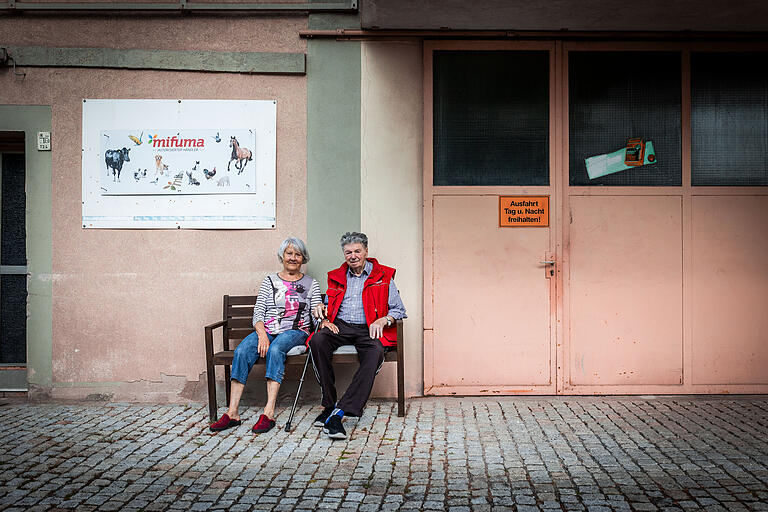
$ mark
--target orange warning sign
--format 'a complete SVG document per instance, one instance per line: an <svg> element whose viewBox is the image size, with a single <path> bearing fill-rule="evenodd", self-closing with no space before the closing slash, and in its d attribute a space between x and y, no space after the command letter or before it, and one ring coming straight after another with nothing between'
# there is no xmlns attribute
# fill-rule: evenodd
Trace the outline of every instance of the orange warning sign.
<svg viewBox="0 0 768 512"><path fill-rule="evenodd" d="M549 227L549 196L499 196L499 227Z"/></svg>

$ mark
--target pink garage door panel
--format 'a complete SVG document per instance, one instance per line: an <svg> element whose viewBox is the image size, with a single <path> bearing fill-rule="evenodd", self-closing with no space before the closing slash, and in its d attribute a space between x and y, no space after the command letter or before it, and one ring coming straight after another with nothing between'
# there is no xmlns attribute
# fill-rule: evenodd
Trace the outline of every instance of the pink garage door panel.
<svg viewBox="0 0 768 512"><path fill-rule="evenodd" d="M540 264L549 248L549 228L498 228L498 196L489 196L435 196L434 201L434 381L435 387L488 386L523 386L546 385L551 382L550 302L550 280L545 277L544 267Z"/></svg>
<svg viewBox="0 0 768 512"><path fill-rule="evenodd" d="M768 384L768 266L765 261L768 250L768 196L694 196L692 200L693 261L692 268L692 358L693 368L692 383L697 384Z"/></svg>
<svg viewBox="0 0 768 512"><path fill-rule="evenodd" d="M570 371L569 380L572 385L682 384L682 258L681 197L675 196L571 196L570 201L570 342L569 351Z"/></svg>

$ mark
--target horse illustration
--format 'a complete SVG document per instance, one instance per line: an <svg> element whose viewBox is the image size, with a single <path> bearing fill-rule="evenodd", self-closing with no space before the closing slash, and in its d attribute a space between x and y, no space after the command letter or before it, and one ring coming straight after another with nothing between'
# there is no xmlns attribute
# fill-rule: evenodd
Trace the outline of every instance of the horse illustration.
<svg viewBox="0 0 768 512"><path fill-rule="evenodd" d="M238 175L243 171L248 161L252 160L252 152L248 149L240 146L237 140L234 136L231 136L230 141L230 147L232 147L232 151L227 170L229 173L231 161L236 160L236 167L238 170Z"/></svg>

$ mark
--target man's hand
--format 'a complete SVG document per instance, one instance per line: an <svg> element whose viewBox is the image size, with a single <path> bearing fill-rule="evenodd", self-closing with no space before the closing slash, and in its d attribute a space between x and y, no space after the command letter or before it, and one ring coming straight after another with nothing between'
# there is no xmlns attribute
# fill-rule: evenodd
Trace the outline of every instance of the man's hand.
<svg viewBox="0 0 768 512"><path fill-rule="evenodd" d="M382 337L384 328L387 324L387 317L382 317L373 322L369 327L369 334L372 339L377 339Z"/></svg>
<svg viewBox="0 0 768 512"><path fill-rule="evenodd" d="M258 343L257 347L258 353L261 358L265 357L270 344L269 339L266 335L258 335Z"/></svg>
<svg viewBox="0 0 768 512"><path fill-rule="evenodd" d="M324 318L326 317L327 311L327 306L323 304L319 304L313 308L312 313L313 317L317 319Z"/></svg>
<svg viewBox="0 0 768 512"><path fill-rule="evenodd" d="M339 334L339 328L335 324L331 322L327 319L325 319L320 323L320 328L327 328L332 332L335 334Z"/></svg>

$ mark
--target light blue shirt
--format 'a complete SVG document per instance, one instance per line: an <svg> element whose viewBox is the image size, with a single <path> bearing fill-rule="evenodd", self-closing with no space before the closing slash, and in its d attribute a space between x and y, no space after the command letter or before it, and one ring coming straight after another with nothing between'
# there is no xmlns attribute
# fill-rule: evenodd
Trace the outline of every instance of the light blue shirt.
<svg viewBox="0 0 768 512"><path fill-rule="evenodd" d="M337 317L345 322L355 324L367 324L364 311L362 299L362 291L366 280L372 271L373 265L370 261L366 261L364 268L359 276L355 275L349 268L347 274L347 281L345 295L342 301ZM393 278L389 284L388 306L389 310L387 314L396 320L406 318L406 311Z"/></svg>

